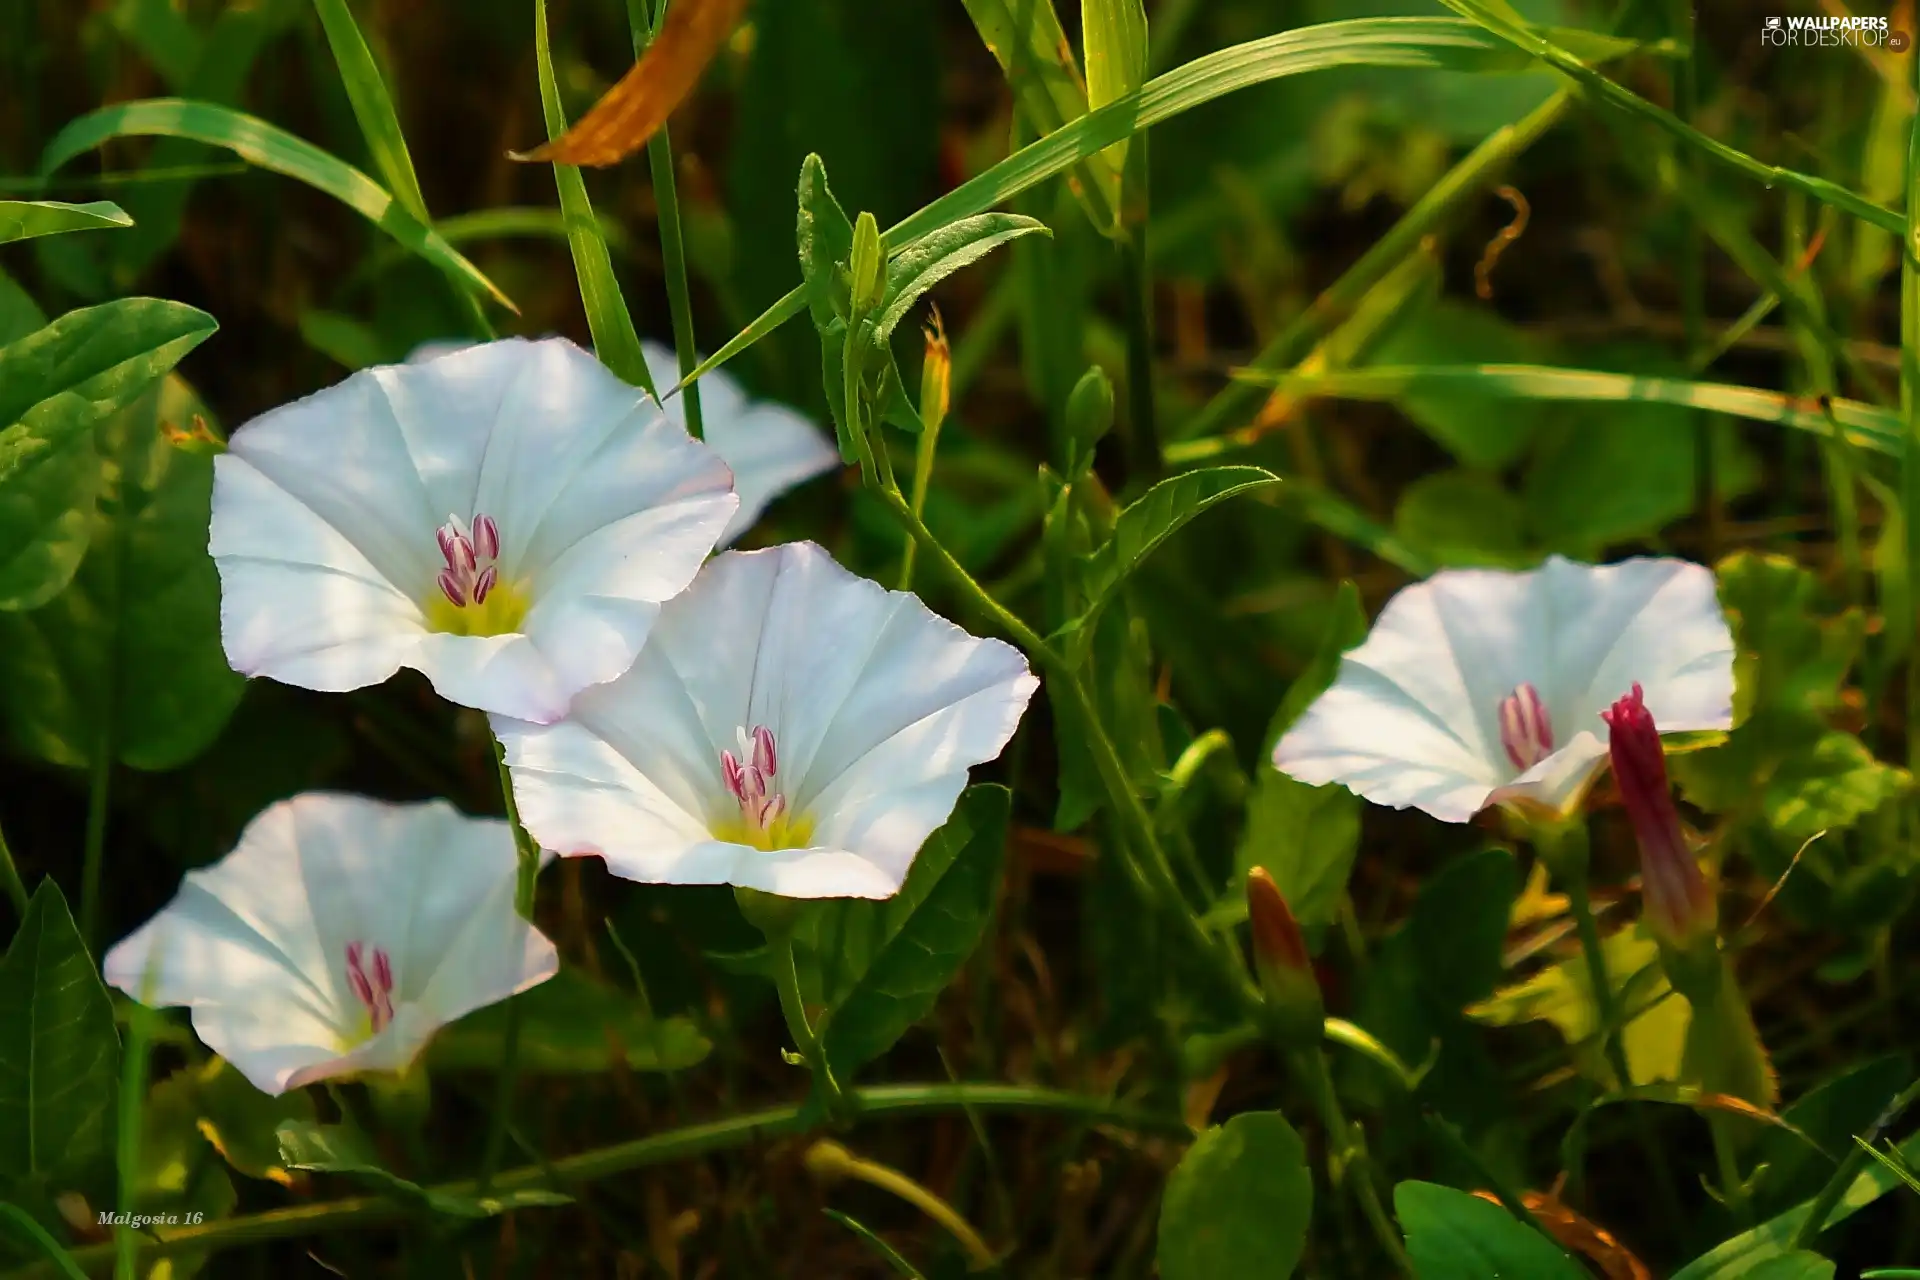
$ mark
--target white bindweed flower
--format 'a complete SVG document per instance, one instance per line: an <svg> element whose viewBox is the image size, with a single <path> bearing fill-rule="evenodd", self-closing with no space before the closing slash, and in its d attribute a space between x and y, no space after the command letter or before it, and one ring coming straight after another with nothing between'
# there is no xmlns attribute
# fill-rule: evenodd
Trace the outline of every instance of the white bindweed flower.
<svg viewBox="0 0 1920 1280"><path fill-rule="evenodd" d="M108 983L156 1007L187 1006L199 1038L271 1095L322 1079L361 1072L404 1070L441 1025L543 982L558 970L555 947L515 912L516 853L511 830L504 821L466 817L444 801L402 806L354 796L310 793L270 806L249 823L235 849L215 865L187 873L174 901L108 953L103 969Z"/></svg>
<svg viewBox="0 0 1920 1280"><path fill-rule="evenodd" d="M731 468L741 507L719 541L724 547L750 528L774 497L840 465L841 459L833 440L803 414L779 402L749 400L743 388L722 370L703 375L697 382L701 397L704 440ZM664 397L680 378L676 353L662 345L646 341L642 346L652 378ZM664 399L664 408L676 423L685 424L685 392Z"/></svg>
<svg viewBox="0 0 1920 1280"><path fill-rule="evenodd" d="M718 556L666 610L634 668L618 680L582 693L565 720L545 727L493 718L506 752L521 817L538 842L564 855L601 854L615 875L651 883L726 883L790 897L885 897L897 892L922 842L948 818L973 765L996 757L1010 739L1037 684L1020 652L1001 641L977 638L932 613L911 594L887 590L844 569L812 543Z"/></svg>
<svg viewBox="0 0 1920 1280"><path fill-rule="evenodd" d="M684 589L738 508L727 467L644 397L566 339L507 340L459 349L421 362L363 370L331 388L270 412L239 430L216 462L210 544L222 581L222 634L229 661L240 671L326 692L380 683L403 666L419 670L452 702L535 721L557 720L579 689L615 678L631 665L664 601Z"/></svg>
<svg viewBox="0 0 1920 1280"><path fill-rule="evenodd" d="M1504 804L1561 815L1579 802L1596 770L1608 758L1609 728L1601 714L1637 686L1662 732L1726 729L1731 726L1734 646L1710 569L1680 560L1643 558L1594 567L1552 556L1542 567L1524 572L1450 569L1402 590L1386 604L1364 643L1344 656L1336 681L1276 744L1274 765L1307 784L1340 783L1375 803L1400 808L1413 806L1445 821L1464 822L1489 805Z"/></svg>

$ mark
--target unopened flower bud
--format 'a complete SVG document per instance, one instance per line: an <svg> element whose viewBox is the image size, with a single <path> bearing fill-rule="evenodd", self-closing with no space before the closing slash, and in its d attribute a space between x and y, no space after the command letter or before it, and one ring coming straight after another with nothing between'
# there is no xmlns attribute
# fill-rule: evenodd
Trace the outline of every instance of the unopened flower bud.
<svg viewBox="0 0 1920 1280"><path fill-rule="evenodd" d="M941 426L949 409L952 361L950 348L939 313L935 307L925 331L925 351L921 373L919 414L925 431L934 432Z"/></svg>
<svg viewBox="0 0 1920 1280"><path fill-rule="evenodd" d="M885 258L876 221L871 212L861 212L855 226L849 266L853 306L856 313L868 312L879 306L883 295Z"/></svg>
<svg viewBox="0 0 1920 1280"><path fill-rule="evenodd" d="M1089 367L1076 384L1069 396L1065 416L1069 441L1075 457L1069 459L1070 466L1076 470L1090 460L1097 445L1111 429L1114 419L1114 390L1108 375L1097 365Z"/></svg>
<svg viewBox="0 0 1920 1280"><path fill-rule="evenodd" d="M1638 684L1602 715L1610 730L1609 751L1615 782L1636 835L1640 853L1645 919L1660 946L1677 956L1697 951L1704 942L1710 947L1717 928L1717 900L1688 844L1672 798L1659 733Z"/></svg>
<svg viewBox="0 0 1920 1280"><path fill-rule="evenodd" d="M1246 889L1255 960L1263 988L1284 1034L1303 1046L1318 1043L1325 1017L1322 997L1302 931L1272 876L1262 867L1255 867L1248 873Z"/></svg>

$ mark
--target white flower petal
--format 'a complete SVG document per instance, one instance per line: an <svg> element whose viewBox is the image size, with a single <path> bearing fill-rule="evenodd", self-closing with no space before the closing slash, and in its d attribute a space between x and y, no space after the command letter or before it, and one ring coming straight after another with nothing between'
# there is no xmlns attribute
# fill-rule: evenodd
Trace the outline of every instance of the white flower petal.
<svg viewBox="0 0 1920 1280"><path fill-rule="evenodd" d="M917 599L849 574L815 545L803 543L719 556L684 594L666 605L643 653L626 676L582 692L562 723L542 727L495 717L494 726L506 748L522 819L541 844L565 854L600 854L616 874L649 882L737 884L791 896L886 896L897 890L922 842L947 818L972 766L996 756L1009 740L1037 684L1018 651L999 641L979 639L931 613ZM765 725L778 742L777 785L793 814L811 824L811 848L767 851L714 839L710 832L737 810L720 774L719 753L736 748L738 732Z"/></svg>
<svg viewBox="0 0 1920 1280"><path fill-rule="evenodd" d="M1702 566L1671 559L1635 559L1596 568L1553 557L1538 569L1522 573L1481 570L1446 571L1403 590L1387 603L1364 644L1345 655L1335 683L1282 738L1275 751L1275 767L1315 786L1336 781L1383 806L1419 808L1445 821L1465 821L1489 804L1523 799L1559 810L1576 801L1606 755L1606 729L1598 714L1638 682L1662 731L1726 728L1731 722L1733 641L1717 601L1713 574ZM1500 742L1499 703L1524 683L1533 684L1550 717L1559 748L1518 777Z"/></svg>
<svg viewBox="0 0 1920 1280"><path fill-rule="evenodd" d="M273 805L253 820L230 855L211 867L189 872L174 902L110 951L103 967L108 983L155 1006L187 1005L200 1038L266 1092L277 1093L307 1081L356 1070L404 1067L439 1025L543 981L558 969L555 949L512 910L517 858L506 823L466 817L444 802L401 806L350 796L313 793ZM386 1028L355 1045L365 1014L347 979L346 950L354 942L384 951L392 963L395 1018Z"/></svg>
<svg viewBox="0 0 1920 1280"><path fill-rule="evenodd" d="M338 386L271 412L238 431L216 466L210 549L222 573L223 640L237 670L331 691L376 683L403 665L419 669L452 701L525 719L554 720L580 688L615 677L633 661L661 602L684 588L738 508L729 473L714 451L688 438L652 402L567 341L509 339L356 373ZM529 606L519 635L468 637L430 631L427 605L437 600L441 557L435 531L451 517L468 522L479 512L492 516L500 532L499 575Z"/></svg>
<svg viewBox="0 0 1920 1280"><path fill-rule="evenodd" d="M833 440L802 413L776 402L751 402L736 381L721 369L699 378L705 441L730 467L741 505L719 541L728 545L751 527L774 498L806 481L839 467L841 460ZM642 346L655 384L663 395L679 381L678 361L672 349L649 341ZM665 409L675 423L685 427L685 392L662 401Z"/></svg>

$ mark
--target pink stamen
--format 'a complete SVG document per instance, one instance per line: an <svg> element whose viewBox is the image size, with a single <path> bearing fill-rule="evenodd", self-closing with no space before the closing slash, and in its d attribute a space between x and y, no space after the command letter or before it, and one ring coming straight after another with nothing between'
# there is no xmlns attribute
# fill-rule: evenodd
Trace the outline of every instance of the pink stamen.
<svg viewBox="0 0 1920 1280"><path fill-rule="evenodd" d="M1502 744L1509 759L1515 768L1524 772L1554 751L1554 737L1549 714L1536 689L1531 683L1523 683L1499 703L1498 715Z"/></svg>
<svg viewBox="0 0 1920 1280"><path fill-rule="evenodd" d="M446 567L437 577L438 585L447 599L457 607L464 607L470 602L478 606L498 584L499 576L496 564L500 548L497 524L489 515L475 514L471 530L454 514L435 533Z"/></svg>
<svg viewBox="0 0 1920 1280"><path fill-rule="evenodd" d="M724 785L738 806L742 820L752 829L765 831L788 812L786 798L775 789L778 755L774 734L763 725L755 725L750 733L744 729L738 732L740 755L731 750L721 750L720 757Z"/></svg>
<svg viewBox="0 0 1920 1280"><path fill-rule="evenodd" d="M346 945L347 977L356 998L367 1011L372 1030L376 1034L390 1024L394 1016L392 995L395 985L394 975L388 954L382 948L372 949L371 973L366 963L365 950L362 943L355 941Z"/></svg>

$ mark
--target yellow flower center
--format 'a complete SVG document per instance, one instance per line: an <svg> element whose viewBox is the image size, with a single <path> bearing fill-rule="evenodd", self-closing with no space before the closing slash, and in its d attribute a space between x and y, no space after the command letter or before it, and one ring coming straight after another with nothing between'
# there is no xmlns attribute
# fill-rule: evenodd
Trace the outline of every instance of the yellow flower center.
<svg viewBox="0 0 1920 1280"><path fill-rule="evenodd" d="M712 824L711 833L715 840L746 845L764 851L769 851L808 847L811 842L814 823L806 814L793 817L783 815L775 818L763 827L750 822L737 812L722 817Z"/></svg>
<svg viewBox="0 0 1920 1280"><path fill-rule="evenodd" d="M428 628L435 632L467 636L495 636L519 631L530 606L525 593L514 585L503 581L493 585L482 602L456 605L437 587L423 603Z"/></svg>

